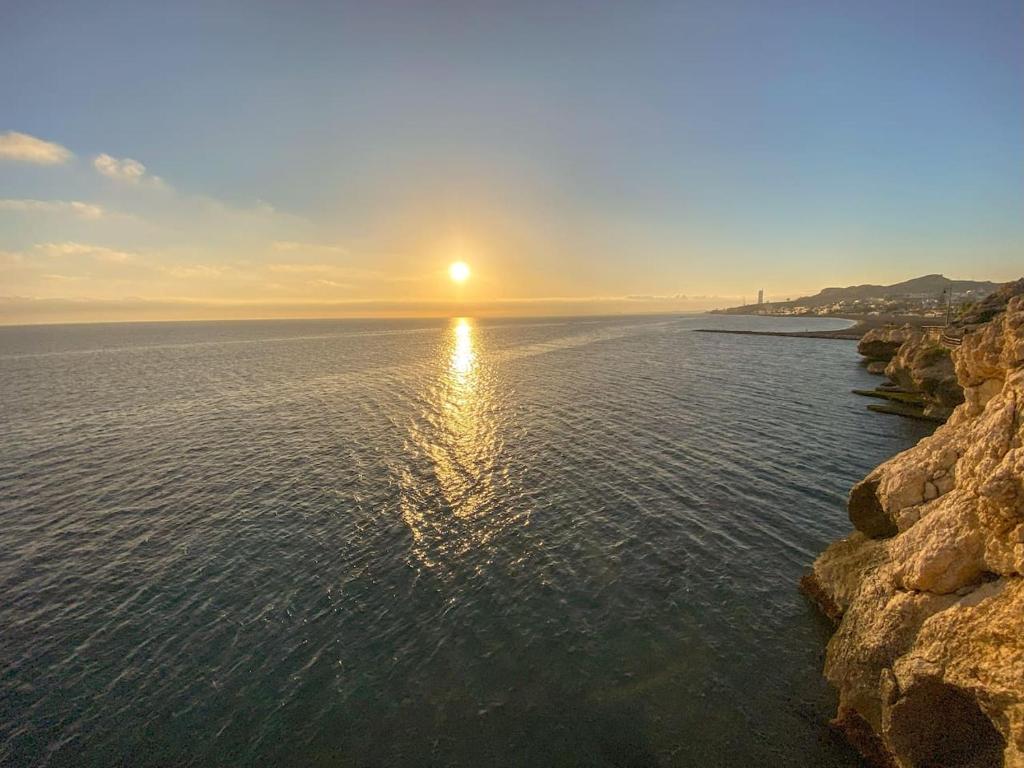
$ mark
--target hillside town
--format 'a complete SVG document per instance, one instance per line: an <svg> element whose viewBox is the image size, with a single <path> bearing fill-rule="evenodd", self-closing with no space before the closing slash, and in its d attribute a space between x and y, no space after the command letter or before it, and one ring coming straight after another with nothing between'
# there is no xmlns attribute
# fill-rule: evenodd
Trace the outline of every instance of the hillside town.
<svg viewBox="0 0 1024 768"><path fill-rule="evenodd" d="M772 301L759 289L757 303L721 310L730 314L754 314L776 316L912 316L939 320L958 315L991 293L996 287L995 283L951 280L941 275L930 275L889 286L867 285L825 289L814 296Z"/></svg>

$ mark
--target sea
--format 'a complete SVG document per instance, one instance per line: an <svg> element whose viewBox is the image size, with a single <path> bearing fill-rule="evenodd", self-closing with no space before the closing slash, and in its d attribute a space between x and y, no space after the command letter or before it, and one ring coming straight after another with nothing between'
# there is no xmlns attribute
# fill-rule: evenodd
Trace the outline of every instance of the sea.
<svg viewBox="0 0 1024 768"><path fill-rule="evenodd" d="M820 672L831 627L796 589L803 571L829 542L850 532L844 501L851 485L886 458L915 444L931 427L868 411L851 389L873 385L850 340L697 333L698 328L786 331L843 328L843 320L680 315L517 319L309 320L0 327L0 764L14 766L858 766L856 754L827 727L837 702Z"/></svg>

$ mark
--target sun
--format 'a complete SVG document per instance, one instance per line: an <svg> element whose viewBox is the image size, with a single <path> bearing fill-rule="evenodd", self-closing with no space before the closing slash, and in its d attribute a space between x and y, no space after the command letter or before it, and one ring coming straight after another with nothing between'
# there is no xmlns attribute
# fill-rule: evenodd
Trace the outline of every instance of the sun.
<svg viewBox="0 0 1024 768"><path fill-rule="evenodd" d="M462 261L456 261L449 265L448 272L452 281L458 284L464 284L469 278L471 273L469 265Z"/></svg>

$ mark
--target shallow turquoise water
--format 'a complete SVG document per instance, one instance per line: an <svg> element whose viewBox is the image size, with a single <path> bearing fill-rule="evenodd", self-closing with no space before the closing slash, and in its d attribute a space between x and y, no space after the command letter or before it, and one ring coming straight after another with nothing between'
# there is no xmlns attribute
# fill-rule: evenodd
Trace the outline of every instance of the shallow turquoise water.
<svg viewBox="0 0 1024 768"><path fill-rule="evenodd" d="M853 766L857 760L824 727L835 703L819 675L827 626L795 591L799 574L825 544L848 529L843 505L848 487L881 460L917 441L926 427L868 412L849 389L869 384L851 342L691 333L693 327L806 328L815 321L728 317L643 317L510 321L309 321L0 328L0 765L308 765Z"/></svg>

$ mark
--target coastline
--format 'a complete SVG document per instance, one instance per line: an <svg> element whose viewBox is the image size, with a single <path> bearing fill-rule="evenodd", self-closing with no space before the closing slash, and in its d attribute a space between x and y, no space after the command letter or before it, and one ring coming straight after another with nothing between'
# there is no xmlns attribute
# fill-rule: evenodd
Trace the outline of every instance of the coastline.
<svg viewBox="0 0 1024 768"><path fill-rule="evenodd" d="M791 331L787 332L777 331L730 330L722 329L694 329L694 332L701 333L735 334L742 335L805 338L817 338L858 341L869 329L856 325L849 328L835 331Z"/></svg>
<svg viewBox="0 0 1024 768"><path fill-rule="evenodd" d="M813 319L838 319L849 320L855 324L843 329L824 331L767 331L704 329L695 329L695 332L802 338L810 338L858 341L871 330L887 326L908 324L917 327L924 326L935 319L914 315L873 315L869 316L842 314L840 315L812 315L798 316ZM746 316L787 318L792 316L780 315L776 316L753 313L746 313Z"/></svg>
<svg viewBox="0 0 1024 768"><path fill-rule="evenodd" d="M846 505L854 532L830 544L800 581L800 590L837 626L826 648L824 674L840 695L834 724L871 764L889 768L931 765L1024 766L1024 732L1018 712L1024 711L1024 634L1021 617L1024 613L1024 525L1021 521L1020 413L1024 370L1024 296L1017 296L993 319L976 327L952 353L955 376L965 396L946 423L912 448L885 461L852 488ZM902 342L894 360L924 349L919 332ZM910 393L903 389L858 393L898 401Z"/></svg>

